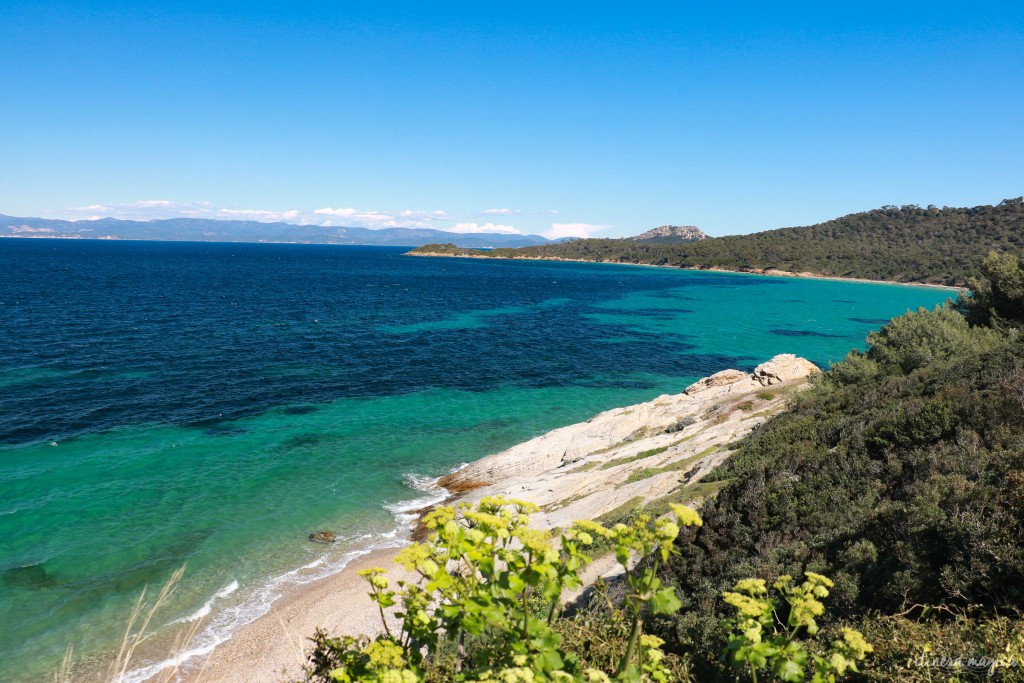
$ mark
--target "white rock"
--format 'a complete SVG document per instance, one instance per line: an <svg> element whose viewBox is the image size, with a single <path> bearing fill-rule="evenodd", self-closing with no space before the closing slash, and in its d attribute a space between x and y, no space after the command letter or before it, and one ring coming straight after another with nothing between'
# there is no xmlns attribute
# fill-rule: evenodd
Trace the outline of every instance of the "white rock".
<svg viewBox="0 0 1024 683"><path fill-rule="evenodd" d="M714 374L697 381L686 388L683 393L691 396L711 388L721 386L732 384L744 380L749 379L749 375L741 371L733 369L727 369Z"/></svg>
<svg viewBox="0 0 1024 683"><path fill-rule="evenodd" d="M804 378L820 372L819 368L809 361L791 354L780 354L766 362L759 365L754 370L753 377L763 385L772 385Z"/></svg>

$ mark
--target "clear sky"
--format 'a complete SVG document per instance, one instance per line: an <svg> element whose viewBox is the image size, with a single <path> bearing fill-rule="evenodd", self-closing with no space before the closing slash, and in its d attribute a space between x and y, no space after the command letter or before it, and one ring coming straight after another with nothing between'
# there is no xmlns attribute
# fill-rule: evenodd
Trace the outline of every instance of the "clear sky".
<svg viewBox="0 0 1024 683"><path fill-rule="evenodd" d="M1024 2L749 4L728 3L326 2L31 2L3 0L0 4L0 213L61 218L204 216L357 225L565 234L630 235L665 223L698 225L714 236L808 223L888 204L979 205L1024 193Z"/></svg>

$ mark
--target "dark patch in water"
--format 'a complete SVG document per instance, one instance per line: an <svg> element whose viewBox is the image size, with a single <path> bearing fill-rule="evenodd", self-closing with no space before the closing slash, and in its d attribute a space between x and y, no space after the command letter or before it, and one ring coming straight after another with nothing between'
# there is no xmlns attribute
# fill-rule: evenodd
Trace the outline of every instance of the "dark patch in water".
<svg viewBox="0 0 1024 683"><path fill-rule="evenodd" d="M26 566L11 568L0 573L0 584L7 588L22 588L35 590L55 587L57 582L53 576L49 574L40 563Z"/></svg>
<svg viewBox="0 0 1024 683"><path fill-rule="evenodd" d="M209 436L232 436L246 433L248 430L243 428L227 426L226 424L222 426L216 426L208 428L204 431L204 435Z"/></svg>
<svg viewBox="0 0 1024 683"><path fill-rule="evenodd" d="M99 597L115 592L125 592L133 595L146 586L158 588L163 585L175 570L186 562L211 535L209 530L203 529L178 533L174 537L161 540L153 539L142 541L136 546L135 559L125 561L122 565L102 574L98 574L72 582L62 582L63 586L73 589L75 595L65 604L65 608L75 611L85 609Z"/></svg>
<svg viewBox="0 0 1024 683"><path fill-rule="evenodd" d="M282 445L282 449L293 449L316 445L321 441L321 437L319 435L311 434L303 434L288 438Z"/></svg>
<svg viewBox="0 0 1024 683"><path fill-rule="evenodd" d="M678 309L597 309L602 313L609 313L617 315L643 317L661 319L673 319L680 314L694 313L692 309Z"/></svg>
<svg viewBox="0 0 1024 683"><path fill-rule="evenodd" d="M644 390L653 388L656 384L655 383L641 380L630 380L597 379L593 380L585 380L578 383L589 388L610 388L639 389Z"/></svg>
<svg viewBox="0 0 1024 683"><path fill-rule="evenodd" d="M773 329L772 328L771 333L779 336L796 337L807 337L830 338L845 338L845 335L832 334L808 330Z"/></svg>
<svg viewBox="0 0 1024 683"><path fill-rule="evenodd" d="M505 419L492 419L490 420L483 421L474 426L475 429L483 429L488 430L504 428L510 426L515 423L511 420Z"/></svg>
<svg viewBox="0 0 1024 683"><path fill-rule="evenodd" d="M645 294L646 297L653 298L658 298L674 300L695 300L695 298L691 296L676 294L670 290L665 292L650 292Z"/></svg>
<svg viewBox="0 0 1024 683"><path fill-rule="evenodd" d="M513 420L501 419L492 419L483 421L467 427L438 427L431 430L432 433L451 434L459 434L483 430L490 431L505 428L514 424Z"/></svg>
<svg viewBox="0 0 1024 683"><path fill-rule="evenodd" d="M288 406L283 409L283 413L286 415L303 415L312 413L318 411L319 407L311 405L302 405L298 406Z"/></svg>
<svg viewBox="0 0 1024 683"><path fill-rule="evenodd" d="M804 300L798 299L783 299L780 301L784 302L795 303L804 303Z"/></svg>
<svg viewBox="0 0 1024 683"><path fill-rule="evenodd" d="M832 301L839 303L848 303L852 304L857 302L853 300L847 300L835 299Z"/></svg>
<svg viewBox="0 0 1024 683"><path fill-rule="evenodd" d="M847 319L854 322L868 324L886 324L890 322L890 319L876 318L857 318L853 317Z"/></svg>

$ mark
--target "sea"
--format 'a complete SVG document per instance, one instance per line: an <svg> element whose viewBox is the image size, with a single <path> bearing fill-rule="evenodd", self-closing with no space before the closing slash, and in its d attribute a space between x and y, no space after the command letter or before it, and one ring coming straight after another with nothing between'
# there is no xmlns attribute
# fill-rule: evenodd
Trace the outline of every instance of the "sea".
<svg viewBox="0 0 1024 683"><path fill-rule="evenodd" d="M797 353L824 367L840 360L894 315L940 304L953 293L942 289L604 264L412 257L402 248L345 246L0 239L0 681L38 680L56 667L70 645L79 660L101 662L118 648L131 607L145 587L151 597L178 567L187 567L171 599L150 625L157 637L201 620L188 652L200 656L264 613L287 591L335 572L360 553L402 543L414 511L442 498L432 481L465 463L605 410L680 391L700 377L728 368L749 369L778 353ZM157 657L134 662L128 680L142 680L166 664ZM309 542L310 532L332 530L339 542L328 546Z"/></svg>

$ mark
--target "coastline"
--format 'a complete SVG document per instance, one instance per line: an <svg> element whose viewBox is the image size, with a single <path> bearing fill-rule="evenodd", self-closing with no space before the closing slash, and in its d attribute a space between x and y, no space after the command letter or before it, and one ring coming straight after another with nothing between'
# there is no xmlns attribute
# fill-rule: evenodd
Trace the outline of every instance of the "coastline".
<svg viewBox="0 0 1024 683"><path fill-rule="evenodd" d="M728 369L692 384L679 394L663 395L644 403L604 411L586 421L558 428L498 453L488 455L438 480L436 492L448 494L444 503L471 502L493 494L532 501L542 508L533 518L532 525L541 529L564 528L577 519L595 519L629 510L641 502L654 510L670 496L695 504L717 491L716 483L704 484L701 479L728 458L737 441L784 408L790 395L805 388L809 376L819 371L813 364L788 354L759 365L753 374ZM367 585L357 572L370 567L382 567L391 582L416 578L393 561L396 555L415 538L411 527L401 546L373 550L352 560L338 572L285 592L267 613L238 630L206 656L187 661L179 673L180 680L192 682L272 683L299 678L310 638L319 627L334 635L346 634L375 636L383 630L379 610L367 595ZM587 584L618 569L617 563L598 558L585 575Z"/></svg>
<svg viewBox="0 0 1024 683"><path fill-rule="evenodd" d="M405 252L405 256L436 258L453 258L518 261L545 261L632 266L652 268L661 268L688 271L746 275L766 277L782 277L872 284L895 285L949 290L959 293L968 291L966 287L933 283L915 282L904 282L888 280L879 280L828 275L809 272L796 272L771 269L753 269L731 270L720 268L685 267L669 265L636 263L625 263L617 261L576 259L557 257L522 257L488 256L469 254L451 254L431 252L417 252L413 251Z"/></svg>
<svg viewBox="0 0 1024 683"><path fill-rule="evenodd" d="M212 681L228 683L279 683L289 675L298 676L305 662L304 653L316 629L321 628L332 634L364 634L372 636L382 631L379 611L368 595L367 584L357 572L372 567L385 568L390 581L408 580L414 577L393 561L407 542L401 547L378 549L356 558L337 573L289 591L276 602L270 612L234 633L229 640L214 649L200 665L182 670L181 677L184 681Z"/></svg>

